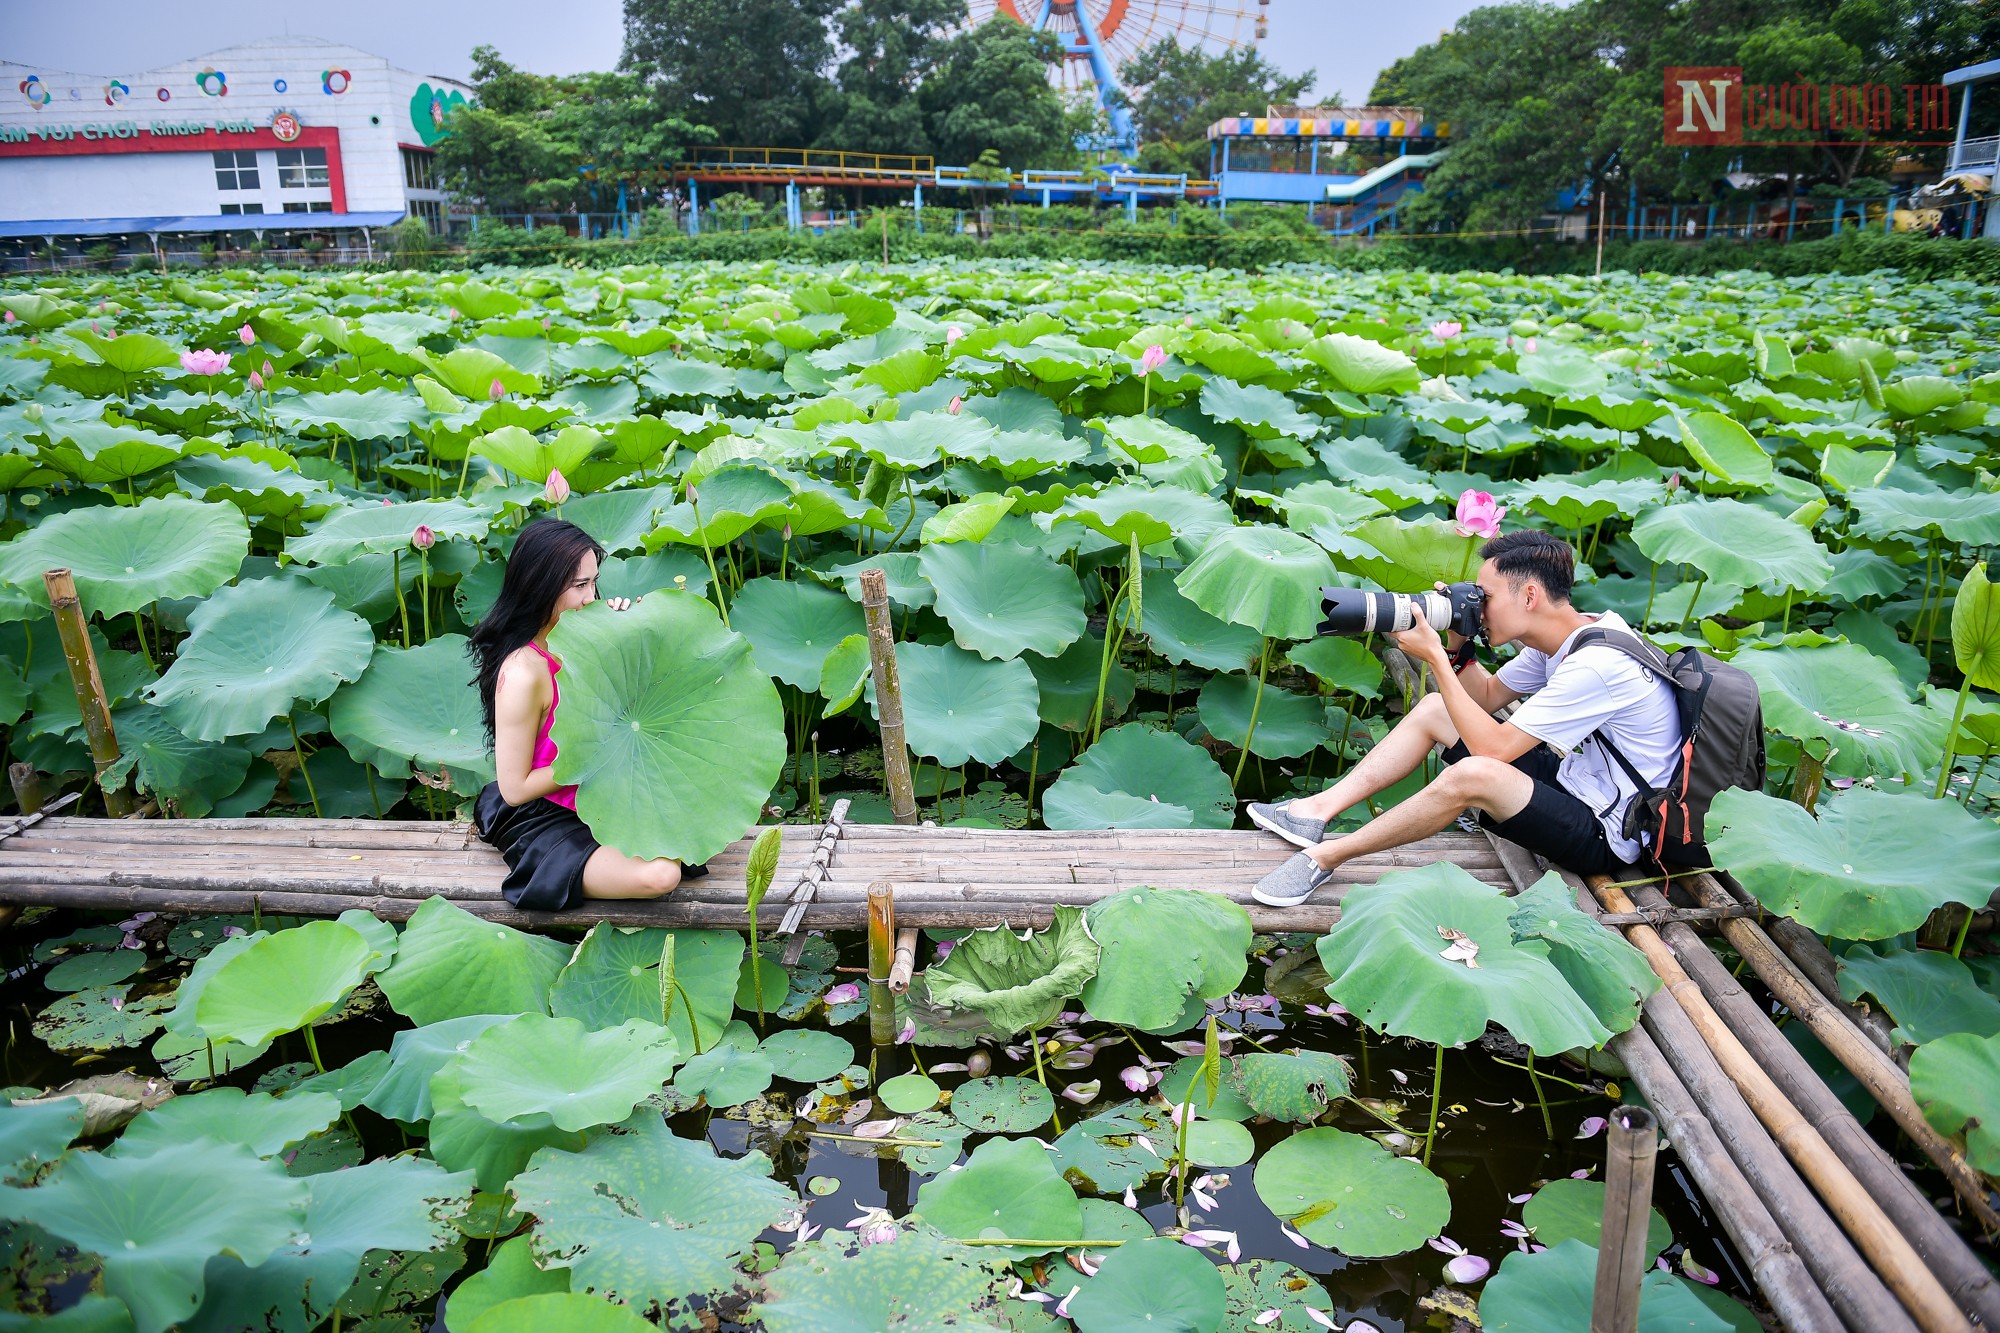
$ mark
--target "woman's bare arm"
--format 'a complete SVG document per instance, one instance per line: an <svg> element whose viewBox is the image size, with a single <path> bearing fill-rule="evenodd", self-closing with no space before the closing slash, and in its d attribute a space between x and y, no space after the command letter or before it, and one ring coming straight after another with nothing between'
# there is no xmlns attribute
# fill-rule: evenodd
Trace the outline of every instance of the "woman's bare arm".
<svg viewBox="0 0 2000 1333"><path fill-rule="evenodd" d="M536 737L553 697L546 668L539 660L525 662L520 652L502 663L496 682L495 709L495 753L496 777L502 798L512 806L557 791L561 785L555 780L551 766L531 767Z"/></svg>

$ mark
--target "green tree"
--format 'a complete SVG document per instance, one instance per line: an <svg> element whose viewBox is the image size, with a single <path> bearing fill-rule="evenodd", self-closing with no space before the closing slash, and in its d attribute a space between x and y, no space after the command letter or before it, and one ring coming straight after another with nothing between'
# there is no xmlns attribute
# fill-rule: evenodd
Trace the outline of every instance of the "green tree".
<svg viewBox="0 0 2000 1333"><path fill-rule="evenodd" d="M1169 37L1137 52L1119 71L1123 85L1119 97L1131 108L1140 139L1139 162L1144 169L1205 175L1208 163L1206 128L1216 120L1237 115L1262 116L1268 105L1298 103L1317 78L1314 70L1288 77L1252 48L1213 52L1183 46Z"/></svg>
<svg viewBox="0 0 2000 1333"><path fill-rule="evenodd" d="M1058 39L1051 33L1032 31L1020 23L998 18L958 34L942 45L935 66L918 93L933 150L941 163L970 164L989 148L996 151L1001 162L1012 168L1066 165L1074 155L1071 116L1049 79L1050 67L1061 58Z"/></svg>
<svg viewBox="0 0 2000 1333"><path fill-rule="evenodd" d="M946 48L951 31L964 25L968 14L964 0L856 0L835 15L834 24L844 56L833 77L838 96L829 100L827 123L819 141L822 147L923 155L932 152L918 91Z"/></svg>
<svg viewBox="0 0 2000 1333"><path fill-rule="evenodd" d="M833 54L829 20L842 6L842 0L736 0L728 5L709 0L626 0L623 67L638 74L687 120L712 127L723 144L803 146L814 141L816 124L826 112L832 87L825 73Z"/></svg>

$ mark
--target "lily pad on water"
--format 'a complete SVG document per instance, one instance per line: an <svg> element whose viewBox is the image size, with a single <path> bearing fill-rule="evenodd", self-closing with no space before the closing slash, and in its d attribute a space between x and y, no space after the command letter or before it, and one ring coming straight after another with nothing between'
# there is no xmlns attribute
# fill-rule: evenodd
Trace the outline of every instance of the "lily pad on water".
<svg viewBox="0 0 2000 1333"><path fill-rule="evenodd" d="M1708 836L1712 852L1760 903L1818 932L1850 940L1885 939L1918 928L1934 909L1950 902L1981 907L1993 893L1992 867L2000 862L2000 828L1972 816L1954 802L1854 788L1822 804L1817 818L1801 806L1756 792L1729 790L1720 794L1710 809Z"/></svg>
<svg viewBox="0 0 2000 1333"><path fill-rule="evenodd" d="M750 641L723 626L713 605L689 593L657 591L621 614L596 606L564 616L551 635L551 649L565 667L565 689L551 734L557 746L556 780L578 784L577 812L599 840L635 857L673 857L689 863L705 862L735 841L756 818L784 763L786 743L777 689L752 660ZM694 771L705 775L699 783L685 780Z"/></svg>
<svg viewBox="0 0 2000 1333"><path fill-rule="evenodd" d="M1569 1239L1541 1253L1509 1253L1482 1291L1479 1306L1483 1328L1492 1333L1588 1333L1592 1326L1592 1302L1598 1251L1580 1240ZM1730 1333L1730 1324L1708 1309L1680 1279L1667 1272L1652 1270L1641 1281L1638 1317L1639 1333Z"/></svg>
<svg viewBox="0 0 2000 1333"><path fill-rule="evenodd" d="M772 1059L759 1050L756 1036L745 1023L731 1021L715 1045L688 1059L674 1081L674 1088L689 1096L701 1095L711 1107L736 1106L756 1098L768 1088L776 1073Z"/></svg>
<svg viewBox="0 0 2000 1333"><path fill-rule="evenodd" d="M989 661L954 645L898 643L895 652L903 698L906 735L911 751L954 769L975 758L988 765L1003 761L1030 743L1038 730L1039 693L1035 676L1023 660Z"/></svg>
<svg viewBox="0 0 2000 1333"><path fill-rule="evenodd" d="M378 983L394 1009L421 1026L472 1014L548 1013L549 989L566 962L569 953L559 942L482 920L441 897L432 897L419 906L403 931L394 965L378 975Z"/></svg>
<svg viewBox="0 0 2000 1333"><path fill-rule="evenodd" d="M1406 1253L1440 1233L1450 1218L1451 1202L1446 1183L1414 1159L1396 1156L1366 1136L1324 1127L1303 1130L1273 1147L1257 1164L1254 1175L1255 1190L1266 1206L1309 1240L1354 1258L1377 1258Z"/></svg>
<svg viewBox="0 0 2000 1333"><path fill-rule="evenodd" d="M1331 1101L1347 1096L1351 1088L1350 1073L1345 1061L1331 1053L1301 1049L1290 1053L1250 1052L1234 1059L1227 1078L1255 1111L1281 1121L1309 1124L1323 1114Z"/></svg>
<svg viewBox="0 0 2000 1333"><path fill-rule="evenodd" d="M936 610L953 629L957 644L987 659L1013 659L1028 651L1046 657L1056 656L1082 635L1086 628L1083 591L1073 571L1040 553L1005 541L928 544L920 554L920 569L936 590Z"/></svg>
<svg viewBox="0 0 2000 1333"><path fill-rule="evenodd" d="M1030 1244L981 1246L996 1259L1026 1259L1061 1247L1064 1242L1082 1239L1082 1213L1077 1197L1049 1160L1050 1155L1040 1140L992 1138L976 1148L962 1169L938 1177L920 1186L913 1216L956 1240L1019 1239Z"/></svg>
<svg viewBox="0 0 2000 1333"><path fill-rule="evenodd" d="M752 1248L760 1232L779 1221L798 1201L790 1189L769 1177L770 1162L759 1152L735 1159L719 1158L707 1143L677 1138L656 1115L644 1115L573 1153L544 1148L512 1185L518 1205L535 1216L536 1257L568 1266L573 1286L642 1307L657 1302L671 1327L688 1317L688 1299L730 1292L743 1279L736 1265Z"/></svg>
<svg viewBox="0 0 2000 1333"><path fill-rule="evenodd" d="M759 1043L758 1050L770 1062L776 1075L799 1083L816 1083L830 1078L852 1065L855 1053L851 1043L833 1033L803 1029L793 1029L772 1034Z"/></svg>
<svg viewBox="0 0 2000 1333"><path fill-rule="evenodd" d="M262 938L230 959L208 979L196 1005L195 1024L210 1039L256 1045L308 1025L334 1009L366 976L375 952L357 929L336 921L316 921Z"/></svg>
<svg viewBox="0 0 2000 1333"><path fill-rule="evenodd" d="M85 1108L81 1099L65 1098L59 1100L30 1105L0 1104L0 1166L7 1184L27 1183L40 1167L56 1161L71 1142L84 1131Z"/></svg>
<svg viewBox="0 0 2000 1333"><path fill-rule="evenodd" d="M1049 786L1043 801L1045 826L1054 829L1163 828L1227 828L1233 823L1235 800L1228 778L1210 754L1174 733L1140 724L1128 724L1108 730Z"/></svg>
<svg viewBox="0 0 2000 1333"><path fill-rule="evenodd" d="M898 1115L910 1115L929 1110L937 1105L942 1091L938 1084L924 1074L910 1073L885 1080L877 1090L879 1098L885 1108Z"/></svg>
<svg viewBox="0 0 2000 1333"><path fill-rule="evenodd" d="M862 608L838 592L807 581L794 581L766 577L747 581L730 603L731 627L748 638L760 669L801 690L817 690L827 656L843 639L863 633Z"/></svg>
<svg viewBox="0 0 2000 1333"><path fill-rule="evenodd" d="M43 1008L31 1024L33 1035L54 1050L64 1052L105 1051L136 1046L161 1028L165 1012L173 1006L172 994L129 998L129 987L119 984L85 989L64 996Z"/></svg>
<svg viewBox="0 0 2000 1333"><path fill-rule="evenodd" d="M971 1333L1005 1333L1015 1306L1007 1295L1007 1278L990 1249L957 1245L925 1226L905 1222L897 1227L893 1241L868 1244L846 1231L833 1231L790 1250L784 1261L766 1280L767 1295L745 1315L769 1333L914 1333L947 1329Z"/></svg>
<svg viewBox="0 0 2000 1333"><path fill-rule="evenodd" d="M1225 1281L1214 1265L1191 1247L1172 1240L1157 1238L1130 1241L1107 1254L1098 1272L1068 1306L1080 1333L1120 1333L1137 1328L1171 1330L1175 1333L1214 1333L1221 1327L1227 1303Z"/></svg>
<svg viewBox="0 0 2000 1333"><path fill-rule="evenodd" d="M1048 1089L1032 1079L1006 1076L994 1076L969 1080L954 1090L950 1111L956 1120L975 1133L1024 1134L1049 1122L1054 1112L1053 1098Z"/></svg>
<svg viewBox="0 0 2000 1333"><path fill-rule="evenodd" d="M1085 923L1083 909L1057 905L1051 927L1017 936L1006 926L968 932L945 960L927 969L929 997L941 1009L977 1011L993 1030L1010 1035L1047 1026L1057 1018L1065 1000L1076 995L1096 972L1099 950Z"/></svg>
<svg viewBox="0 0 2000 1333"><path fill-rule="evenodd" d="M625 1119L637 1103L666 1084L679 1054L672 1039L660 1025L636 1019L618 1027L591 1032L578 1020L529 1014L481 1033L455 1060L458 1095L466 1106L494 1122L552 1123L558 1129L577 1131Z"/></svg>
<svg viewBox="0 0 2000 1333"><path fill-rule="evenodd" d="M1601 1242L1606 1186L1600 1181L1561 1178L1545 1184L1523 1208L1523 1223L1535 1233L1536 1242L1551 1248L1573 1238L1597 1249ZM1657 1208L1649 1208L1644 1251L1648 1259L1664 1251L1674 1240L1670 1225Z"/></svg>
<svg viewBox="0 0 2000 1333"><path fill-rule="evenodd" d="M1249 1259L1220 1269L1227 1289L1228 1305L1222 1326L1223 1333L1318 1333L1327 1326L1306 1311L1330 1315L1335 1307L1321 1280L1292 1265L1271 1259ZM1256 1322L1268 1311L1276 1310L1279 1318L1262 1323Z"/></svg>
<svg viewBox="0 0 2000 1333"><path fill-rule="evenodd" d="M64 993L111 985L128 979L145 967L148 957L142 949L122 949L81 953L68 958L48 970L42 982L49 991Z"/></svg>
<svg viewBox="0 0 2000 1333"><path fill-rule="evenodd" d="M1101 948L1098 974L1082 991L1083 1006L1099 1020L1142 1028L1167 1030L1178 1023L1191 998L1210 999L1229 994L1244 977L1252 929L1246 909L1217 895L1198 891L1133 888L1099 900L1086 910L1086 922Z"/></svg>

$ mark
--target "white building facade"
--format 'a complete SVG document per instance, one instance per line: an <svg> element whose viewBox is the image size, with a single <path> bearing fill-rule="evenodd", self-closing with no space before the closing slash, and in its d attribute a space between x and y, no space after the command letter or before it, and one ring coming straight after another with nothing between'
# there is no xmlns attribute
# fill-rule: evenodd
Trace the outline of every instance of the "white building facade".
<svg viewBox="0 0 2000 1333"><path fill-rule="evenodd" d="M0 60L0 223L100 220L197 219L244 215L416 215L440 228L445 207L432 162L449 112L471 100L471 89L461 82L397 69L385 59L345 45L308 37L284 37L252 42L151 69L81 73Z"/></svg>

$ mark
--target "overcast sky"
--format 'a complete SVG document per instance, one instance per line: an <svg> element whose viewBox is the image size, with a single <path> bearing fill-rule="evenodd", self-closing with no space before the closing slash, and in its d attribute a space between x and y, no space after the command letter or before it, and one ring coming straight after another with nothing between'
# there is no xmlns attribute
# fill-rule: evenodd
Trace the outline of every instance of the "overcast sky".
<svg viewBox="0 0 2000 1333"><path fill-rule="evenodd" d="M251 39L293 33L341 41L381 55L412 71L464 78L470 71L469 51L480 42L495 45L512 62L540 73L565 73L612 67L621 53L622 7L618 0L340 0L330 4L294 5L268 0L214 0L169 4L159 0L0 0L0 56L19 62L95 74L150 68ZM1365 97L1379 68L1436 36L1477 4L1475 0L1399 0L1393 4L1336 5L1330 0L1271 0L1264 53L1287 73L1317 69L1319 96L1343 93L1350 105ZM1135 7L1151 2L1171 6L1174 0L1133 0Z"/></svg>

